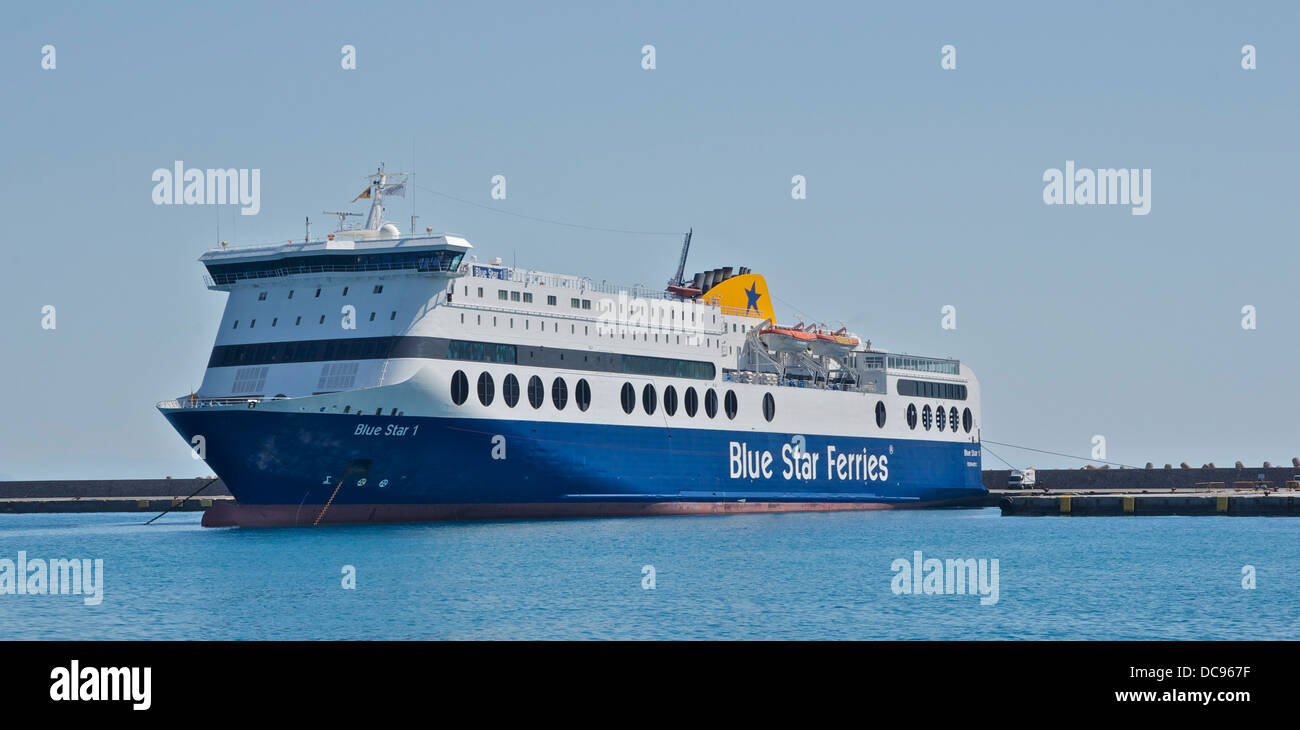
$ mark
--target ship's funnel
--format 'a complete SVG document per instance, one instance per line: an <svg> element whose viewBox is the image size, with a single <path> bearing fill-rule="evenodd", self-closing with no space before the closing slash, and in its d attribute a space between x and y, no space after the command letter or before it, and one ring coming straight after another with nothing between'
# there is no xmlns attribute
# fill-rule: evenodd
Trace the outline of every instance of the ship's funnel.
<svg viewBox="0 0 1300 730"><path fill-rule="evenodd" d="M704 272L699 272L694 275L693 283L692 284L694 289L703 290L704 278Z"/></svg>

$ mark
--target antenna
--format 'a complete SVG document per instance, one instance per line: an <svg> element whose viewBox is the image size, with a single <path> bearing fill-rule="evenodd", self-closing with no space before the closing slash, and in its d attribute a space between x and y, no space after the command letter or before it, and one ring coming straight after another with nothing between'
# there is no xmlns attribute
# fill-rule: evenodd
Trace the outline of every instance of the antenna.
<svg viewBox="0 0 1300 730"><path fill-rule="evenodd" d="M689 248L694 228L690 228L685 236L681 256L675 277L669 281L669 286L678 286L683 285L683 279Z"/></svg>
<svg viewBox="0 0 1300 730"><path fill-rule="evenodd" d="M339 229L340 231L344 230L345 217L351 216L360 217L360 213L341 211L323 211L324 214L329 214L339 216Z"/></svg>
<svg viewBox="0 0 1300 730"><path fill-rule="evenodd" d="M305 217L305 242L309 242L311 238L311 223L309 217Z"/></svg>

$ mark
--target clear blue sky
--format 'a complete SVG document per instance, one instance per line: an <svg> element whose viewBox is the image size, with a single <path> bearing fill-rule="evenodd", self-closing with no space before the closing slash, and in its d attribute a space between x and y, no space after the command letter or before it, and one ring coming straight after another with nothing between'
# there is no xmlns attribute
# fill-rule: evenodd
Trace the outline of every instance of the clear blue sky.
<svg viewBox="0 0 1300 730"><path fill-rule="evenodd" d="M747 265L766 275L782 317L843 322L885 349L961 357L983 382L984 438L1085 455L1100 433L1114 462L1286 462L1300 454L1300 273L1295 199L1300 162L1300 6L1294 3L609 3L252 3L12 4L0 29L0 98L4 99L0 187L7 214L0 296L1 386L8 413L0 429L0 479L189 476L208 473L152 406L199 385L225 298L203 288L196 258L218 238L251 244L302 236L304 215L323 234L334 221L319 212L345 206L377 163L415 171L422 186L513 212L604 227L696 232L690 268ZM467 235L483 256L621 282L661 285L675 267L681 238L610 234L557 227L418 193L389 211L405 230L413 201L424 224ZM152 205L150 173L179 159L195 167L257 167L262 173L261 214L240 217L235 207ZM1153 204L1147 217L1120 206L1050 207L1042 203L1043 173L1070 160L1089 168L1152 168ZM1078 465L1082 463L994 447L1017 465ZM490 200L490 177L507 176L508 200ZM940 47L957 48L957 70L940 70ZM1241 70L1242 45L1256 46L1258 69ZM790 199L794 174L808 178L807 200ZM340 68L342 45L356 46L358 69ZM1259 329L1242 330L1240 309L1255 305ZM957 330L942 330L940 308L957 307ZM57 306L57 330L39 326L45 304ZM57 69L41 69L41 46L55 45ZM640 68L644 44L656 46L656 70Z"/></svg>

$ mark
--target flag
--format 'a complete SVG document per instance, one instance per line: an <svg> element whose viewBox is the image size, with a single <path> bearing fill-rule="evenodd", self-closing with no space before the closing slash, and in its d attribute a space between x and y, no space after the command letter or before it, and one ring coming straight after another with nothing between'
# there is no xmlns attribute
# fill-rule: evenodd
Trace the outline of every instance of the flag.
<svg viewBox="0 0 1300 730"><path fill-rule="evenodd" d="M356 200L363 198L371 198L370 192L370 188L368 186L364 191L355 198L350 202L356 202Z"/></svg>
<svg viewBox="0 0 1300 730"><path fill-rule="evenodd" d="M404 197L405 190L406 186L404 182L397 184L385 185L382 189L383 194L398 197Z"/></svg>

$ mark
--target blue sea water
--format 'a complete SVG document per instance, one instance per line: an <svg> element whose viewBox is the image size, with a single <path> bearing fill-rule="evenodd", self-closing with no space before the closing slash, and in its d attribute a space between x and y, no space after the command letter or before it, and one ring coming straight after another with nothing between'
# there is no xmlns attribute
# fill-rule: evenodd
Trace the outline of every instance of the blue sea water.
<svg viewBox="0 0 1300 730"><path fill-rule="evenodd" d="M140 514L0 515L0 558L99 558L105 562L103 603L87 607L78 595L0 595L0 639L1247 639L1300 639L1300 519L1239 517L1013 518L983 509L528 521L269 529L203 529L197 513L169 515L146 527ZM894 560L911 560L918 549L925 557L999 560L998 602L983 606L977 595L897 595L891 588ZM356 567L356 590L342 588L346 565ZM1243 566L1254 566L1256 589L1243 589ZM643 566L654 566L655 588L643 589Z"/></svg>

